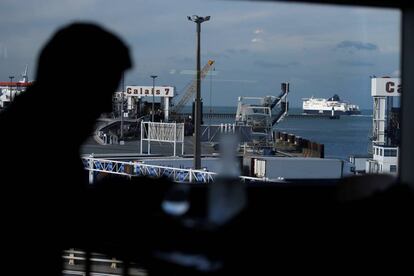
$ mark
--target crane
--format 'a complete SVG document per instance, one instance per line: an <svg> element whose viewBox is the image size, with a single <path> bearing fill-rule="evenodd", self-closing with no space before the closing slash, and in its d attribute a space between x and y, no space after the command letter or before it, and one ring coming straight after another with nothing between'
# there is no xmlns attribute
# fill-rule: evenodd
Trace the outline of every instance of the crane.
<svg viewBox="0 0 414 276"><path fill-rule="evenodd" d="M193 97L196 92L197 81L197 77L195 77L193 81L189 84L185 90L184 94L179 101L172 109L172 113L176 114L180 112L187 102ZM203 67L200 73L200 81L204 79L208 72L211 68L214 63L214 60L208 60L207 64Z"/></svg>

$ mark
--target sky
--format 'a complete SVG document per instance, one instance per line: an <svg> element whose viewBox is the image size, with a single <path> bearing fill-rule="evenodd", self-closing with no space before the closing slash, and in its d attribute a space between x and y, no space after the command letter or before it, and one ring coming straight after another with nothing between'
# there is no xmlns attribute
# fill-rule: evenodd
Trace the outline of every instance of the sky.
<svg viewBox="0 0 414 276"><path fill-rule="evenodd" d="M254 96L279 95L281 82L289 82L291 90L289 98L291 107L301 107L303 98L314 96L328 98L337 93L343 100L356 104L365 109L373 107L370 93L370 75L399 77L400 51L400 14L398 10L275 2L206 0L125 0L121 1L101 0L2 0L0 4L0 81L7 81L11 75L18 77L28 64L30 81L34 79L38 53L53 33L61 27L75 21L94 22L118 34L130 48L134 67L125 74L125 85L152 85L151 75L157 75L156 84L175 86L180 98L189 83L193 80L196 63L196 25L186 18L190 15L211 16L211 20L202 24L201 43L201 61L202 67L210 59L215 61L214 70L202 83L202 95L205 105L222 106L236 106L238 96Z"/></svg>

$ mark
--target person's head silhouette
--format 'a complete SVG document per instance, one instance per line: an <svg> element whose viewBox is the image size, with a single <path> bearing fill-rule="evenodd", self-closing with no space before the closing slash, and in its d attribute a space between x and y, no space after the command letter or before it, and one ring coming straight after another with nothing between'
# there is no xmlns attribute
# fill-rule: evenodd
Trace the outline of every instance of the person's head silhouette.
<svg viewBox="0 0 414 276"><path fill-rule="evenodd" d="M7 109L0 113L0 123L3 132L8 134L0 138L0 142L9 144L0 158L0 164L12 164L12 160L20 161L21 155L43 157L59 154L66 158L68 164L78 162L79 150L84 141L92 134L96 120L101 113L112 111L112 97L120 82L123 72L132 66L127 46L115 35L94 24L82 23L74 23L59 29L46 44L40 53L36 75L34 84L23 93L19 95Z"/></svg>
<svg viewBox="0 0 414 276"><path fill-rule="evenodd" d="M131 66L128 48L119 38L109 32L94 24L74 23L59 30L47 43L41 52L38 62L37 74L35 84L37 94L48 106L48 110L56 116L70 129L76 129L78 134L84 137L77 137L82 140L89 134L91 126L102 112L112 112L112 96L119 84L123 72Z"/></svg>

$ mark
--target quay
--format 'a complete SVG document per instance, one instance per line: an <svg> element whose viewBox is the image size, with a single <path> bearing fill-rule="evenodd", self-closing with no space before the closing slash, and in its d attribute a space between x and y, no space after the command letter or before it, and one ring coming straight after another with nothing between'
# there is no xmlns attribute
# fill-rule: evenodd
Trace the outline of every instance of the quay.
<svg viewBox="0 0 414 276"><path fill-rule="evenodd" d="M333 115L335 116L323 114L292 114L288 113L286 116L287 118L304 119L340 119L340 115ZM235 119L236 115L236 113L203 113L203 118L208 119ZM193 114L188 112L186 113L181 113L174 115L178 118L187 118Z"/></svg>

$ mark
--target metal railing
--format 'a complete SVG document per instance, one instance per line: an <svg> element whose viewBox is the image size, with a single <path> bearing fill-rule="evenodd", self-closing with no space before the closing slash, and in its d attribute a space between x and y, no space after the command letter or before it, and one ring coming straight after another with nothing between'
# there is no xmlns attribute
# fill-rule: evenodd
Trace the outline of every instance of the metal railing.
<svg viewBox="0 0 414 276"><path fill-rule="evenodd" d="M146 269L140 268L136 263L130 263L126 264L122 261L118 259L101 254L97 253L93 253L89 254L83 251L73 249L65 250L62 255L63 263L63 268L62 275L93 275L106 276L127 275L142 276L147 275ZM91 270L87 270L86 262L89 262L91 265ZM128 271L124 271L125 268Z"/></svg>
<svg viewBox="0 0 414 276"><path fill-rule="evenodd" d="M217 176L217 173L203 170L186 169L155 165L129 161L129 162L95 158L92 156L87 157L82 157L84 168L89 171L89 182L93 183L97 173L101 172L106 173L129 176L129 177L136 176L145 176L155 178L160 178L165 177L174 182L187 183L208 183L213 182ZM254 177L240 176L240 180L244 182L263 182L274 181L264 177L260 178Z"/></svg>

